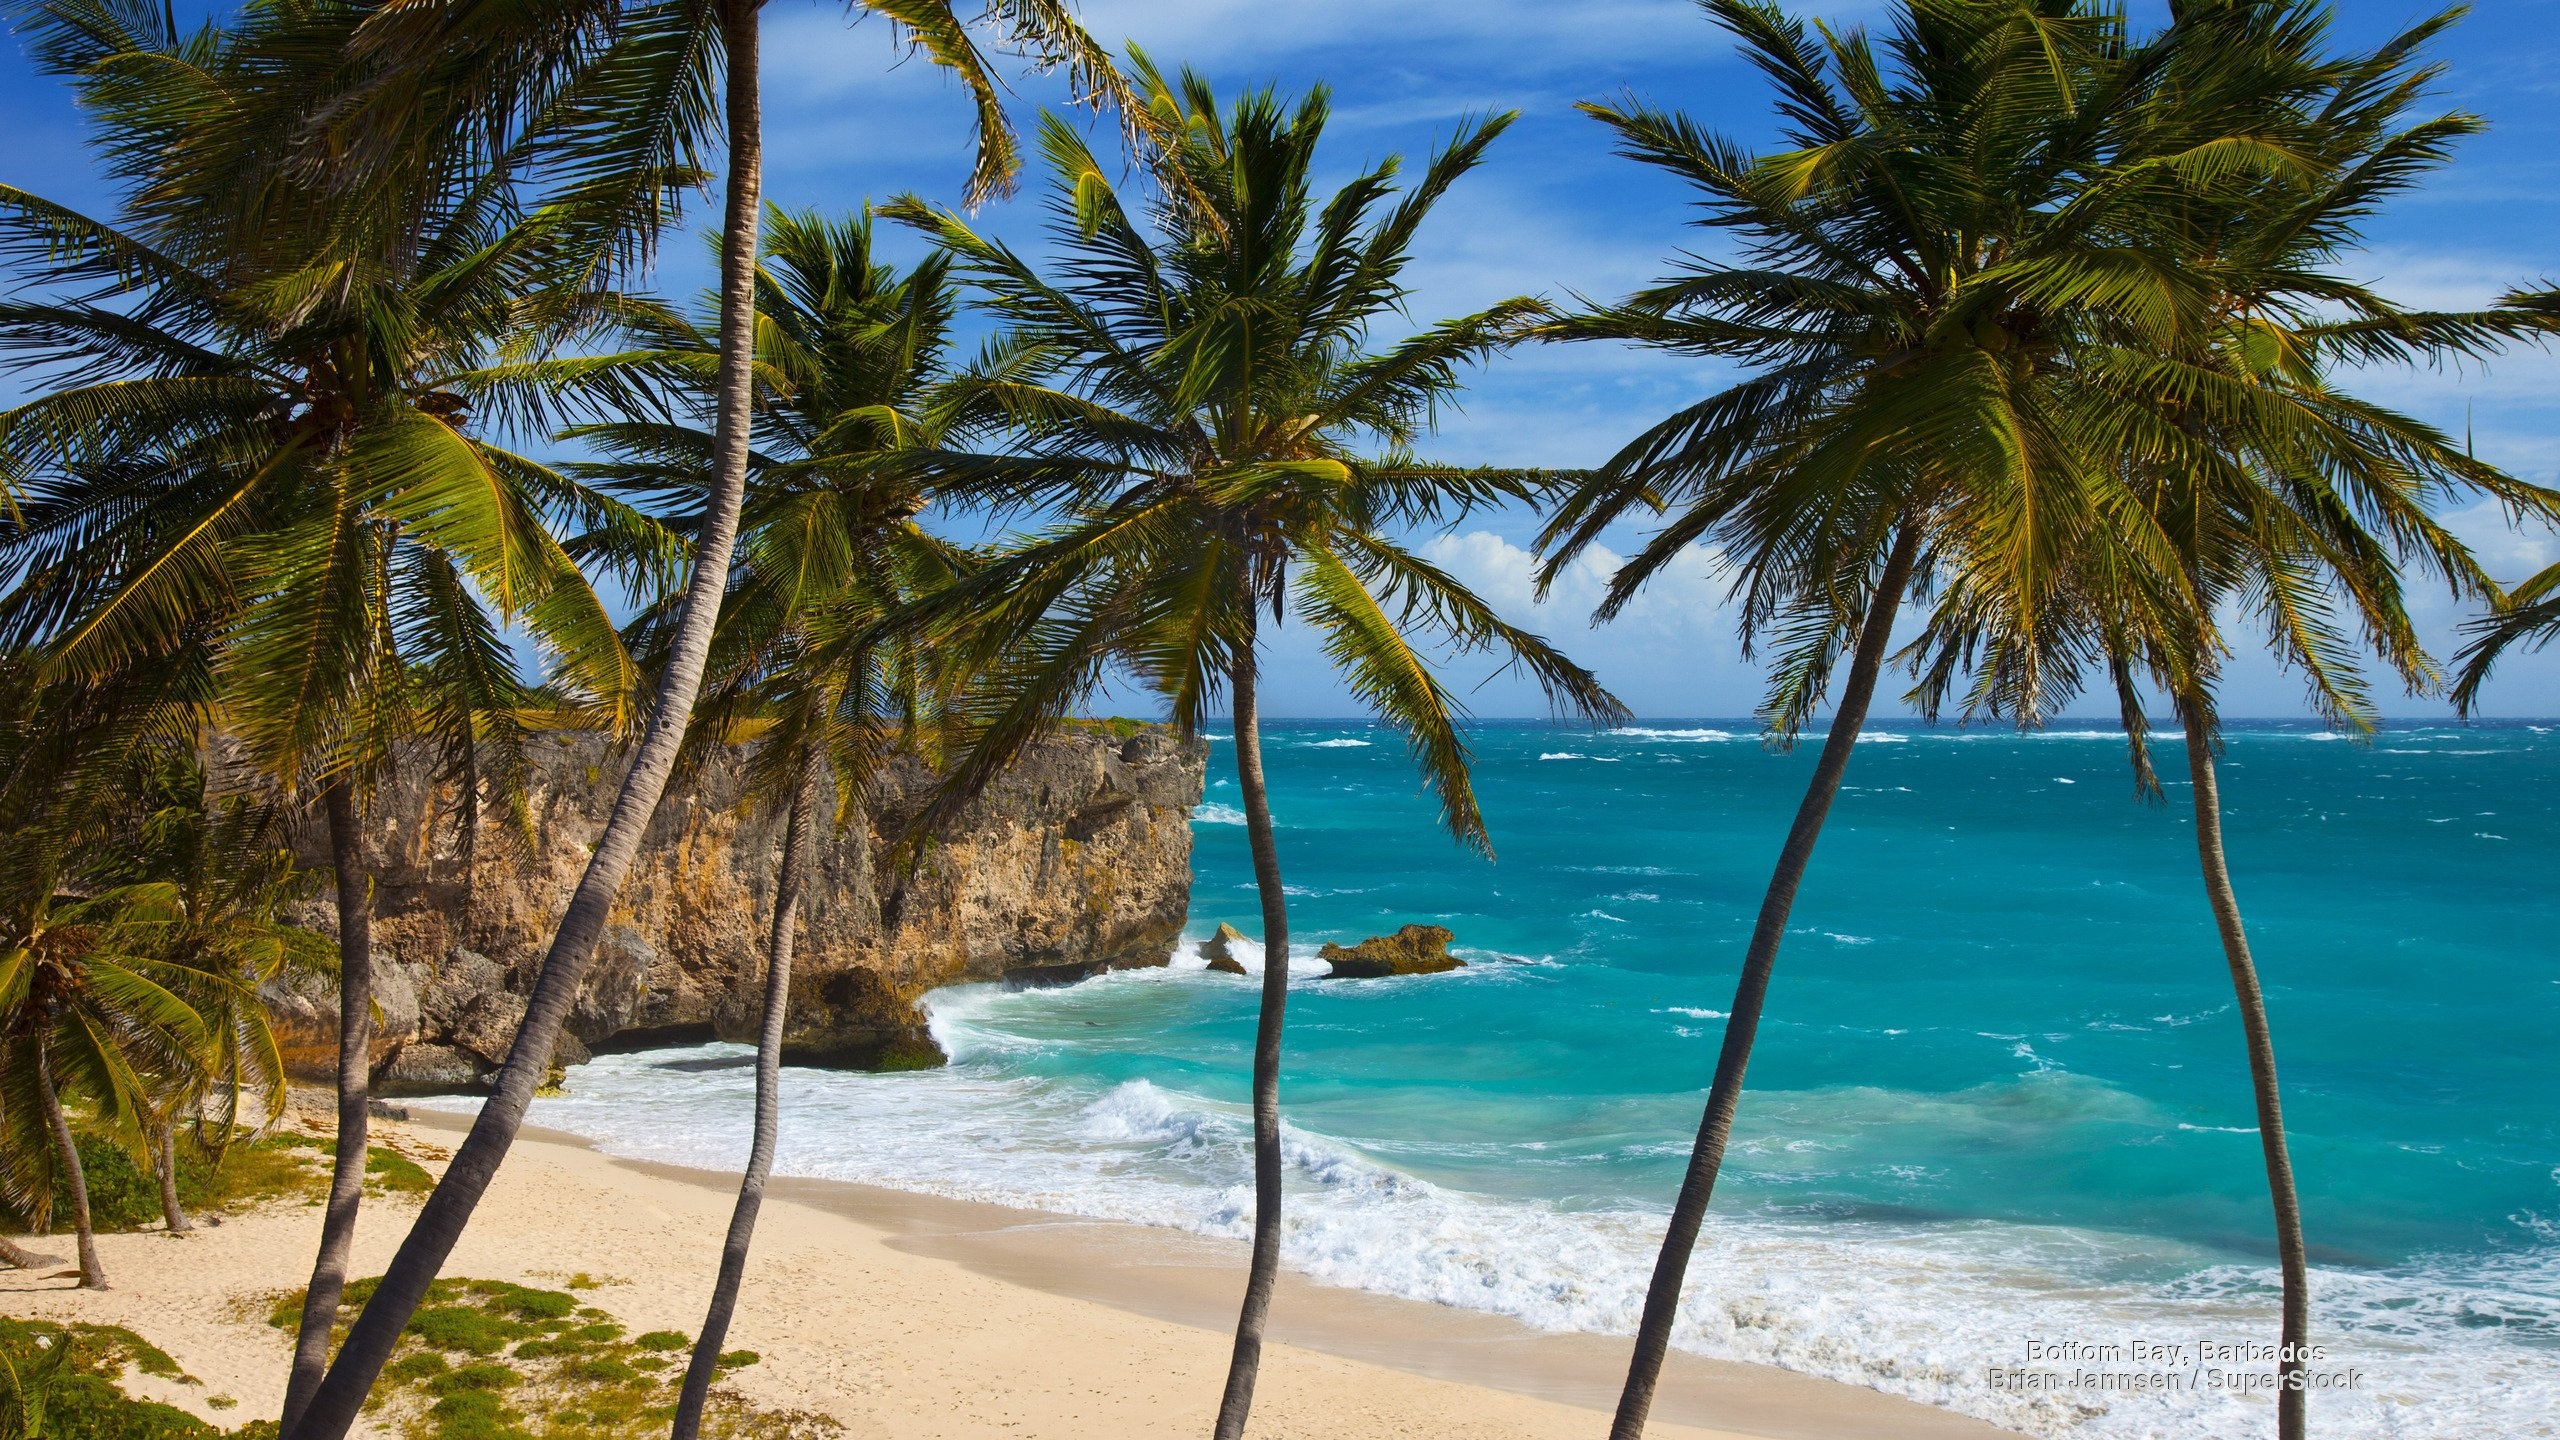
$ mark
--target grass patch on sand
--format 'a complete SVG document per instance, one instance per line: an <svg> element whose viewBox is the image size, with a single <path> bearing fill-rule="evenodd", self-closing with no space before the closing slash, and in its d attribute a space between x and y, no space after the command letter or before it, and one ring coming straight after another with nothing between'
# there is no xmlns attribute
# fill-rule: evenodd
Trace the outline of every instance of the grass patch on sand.
<svg viewBox="0 0 2560 1440"><path fill-rule="evenodd" d="M225 1432L180 1409L124 1394L119 1383L128 1369L193 1385L173 1359L131 1331L118 1327L0 1317L0 1435L42 1437L46 1440L217 1440Z"/></svg>
<svg viewBox="0 0 2560 1440"><path fill-rule="evenodd" d="M570 1293L490 1280L438 1279L405 1331L372 1401L372 1411L408 1440L615 1440L663 1429L672 1416L690 1338L676 1331L653 1331L627 1338L625 1327ZM836 1423L816 1415L758 1410L730 1391L715 1388L703 1434L725 1440L825 1440L841 1432ZM368 1278L347 1285L339 1334L379 1282ZM277 1299L269 1323L291 1331L303 1302L297 1291ZM755 1353L741 1350L721 1355L723 1373L757 1362Z"/></svg>
<svg viewBox="0 0 2560 1440"><path fill-rule="evenodd" d="M191 1217L220 1216L244 1212L274 1200L316 1200L326 1192L327 1176L325 1155L315 1167L303 1136L283 1135L232 1143L219 1166L189 1137L178 1143L178 1191L181 1205ZM99 1134L83 1133L75 1136L88 1188L93 1223L101 1232L125 1232L158 1228L163 1218L156 1171L121 1145ZM68 1225L70 1202L67 1180L57 1180L53 1209L58 1229ZM26 1230L25 1217L0 1204L0 1229Z"/></svg>
<svg viewBox="0 0 2560 1440"><path fill-rule="evenodd" d="M332 1159L329 1139L292 1133L236 1141L226 1149L219 1163L189 1135L182 1132L178 1145L178 1189L181 1206L193 1219L234 1215L277 1200L320 1205L326 1196ZM147 1160L106 1136L86 1131L75 1136L88 1188L93 1223L100 1232L115 1233L158 1229L164 1221L156 1172ZM416 1162L388 1147L369 1146L366 1191L372 1197L422 1196L433 1188L434 1178ZM53 1204L57 1230L67 1226L70 1206L67 1180L58 1178ZM25 1216L0 1203L0 1231L19 1233L29 1229Z"/></svg>

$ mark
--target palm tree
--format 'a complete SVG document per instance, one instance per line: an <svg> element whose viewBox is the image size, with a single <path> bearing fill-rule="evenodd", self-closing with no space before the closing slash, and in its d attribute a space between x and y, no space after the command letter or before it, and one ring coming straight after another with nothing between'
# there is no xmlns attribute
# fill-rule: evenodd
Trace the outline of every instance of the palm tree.
<svg viewBox="0 0 2560 1440"><path fill-rule="evenodd" d="M300 803L317 794L336 869L341 1019L335 1172L287 1406L299 1406L319 1379L364 1181L371 1012L369 894L358 819L364 792L403 736L428 736L471 824L482 782L505 794L521 760L516 712L530 696L501 628L522 622L608 715L636 686L608 615L545 522L558 513L641 527L645 521L483 434L471 412L537 405L518 356L575 334L604 298L581 290L594 221L574 203L520 211L503 171L482 170L460 146L393 209L373 194L363 208L300 175L279 138L331 79L352 15L260 9L235 29L178 34L165 13L108 11L68 1L39 14L40 55L76 81L129 188L122 225L98 221L16 190L0 190L0 230L45 297L0 307L0 337L50 382L36 399L0 416L0 448L29 495L1 544L16 582L0 613L9 641L43 647L48 673L89 686L200 654L246 752Z"/></svg>
<svg viewBox="0 0 2560 1440"><path fill-rule="evenodd" d="M1235 1440L1248 1416L1279 1254L1282 1210L1278 1075L1288 973L1288 920L1259 738L1259 648L1262 626L1296 608L1365 705L1406 735L1455 837L1489 854L1455 702L1414 646L1425 635L1522 665L1559 704L1604 721L1625 713L1592 677L1397 542L1390 531L1540 492L1543 473L1460 469L1416 460L1409 449L1456 390L1460 368L1508 345L1535 303L1515 299L1372 350L1369 331L1398 307L1414 232L1510 119L1469 123L1402 194L1392 158L1318 203L1309 180L1329 101L1319 89L1290 109L1270 91L1252 92L1224 111L1203 79L1186 71L1176 87L1137 54L1134 69L1156 114L1179 122L1181 145L1168 155L1204 208L1161 202L1145 224L1133 216L1079 134L1050 116L1039 137L1054 177L1052 234L1061 256L1048 275L952 215L908 200L894 210L939 239L1008 331L953 387L951 404L1006 416L1021 432L1019 459L954 465L951 494L1047 511L1054 527L929 602L928 611L984 624L952 645L988 675L968 718L974 742L951 781L960 794L1085 694L1107 666L1125 666L1165 694L1174 723L1194 733L1223 690L1231 700L1238 773L1264 919L1264 968L1253 1072L1256 1216L1252 1262L1216 1435Z"/></svg>
<svg viewBox="0 0 2560 1440"><path fill-rule="evenodd" d="M106 1289L108 1281L97 1255L85 1174L66 1109L66 1092L95 1101L104 1127L139 1147L158 1129L160 1095L185 1077L211 1068L202 1019L182 996L205 987L205 976L153 955L121 913L130 897L118 891L83 900L56 891L61 833L39 829L12 836L6 909L0 912L0 1130L0 1192L41 1226L49 1219L57 1172L68 1193L77 1239L81 1288Z"/></svg>
<svg viewBox="0 0 2560 1440"><path fill-rule="evenodd" d="M2409 312L2332 267L2359 244L2365 218L2448 162L2453 144L2481 127L2465 113L2413 118L2435 69L2417 57L2460 12L2430 17L2366 53L2324 56L2325 14L2309 4L2205 6L2185 18L2153 125L2192 133L2237 126L2280 138L2298 162L2282 184L2200 193L2154 217L2157 247L2208 305L2175 348L2099 332L2080 352L2085 374L2114 398L2126 478L2171 544L2181 604L2129 604L2104 573L2080 583L2089 621L2061 641L2102 652L2121 692L2138 780L2153 789L2135 680L2148 679L2169 697L2183 729L2200 868L2242 1023L2282 1277L2278 1418L2283 1440L2305 1434L2310 1301L2307 1256L2266 1001L2234 890L2223 833L2215 755L2222 746L2216 688L2228 641L2220 616L2257 621L2275 658L2304 677L2313 708L2334 727L2369 734L2376 720L2359 653L2371 649L2416 694L2440 683L2404 606L2404 571L2439 577L2457 600L2495 598L2498 590L2463 543L2434 517L2443 507L2490 499L2516 517L2560 515L2560 495L2481 464L2453 437L2339 387L2339 369L2477 359L2553 328L2549 304L2524 293L2476 313ZM2193 115L2197 97L2238 96L2244 114Z"/></svg>
<svg viewBox="0 0 2560 1440"><path fill-rule="evenodd" d="M1943 658L1988 633L2012 653L2045 656L2037 638L2067 613L2067 565L2110 565L2156 608L2164 545L2108 465L2109 411L2077 372L2078 337L2095 322L2154 339L2175 335L2194 302L2154 279L2134 238L2158 203L2207 175L2257 176L2283 157L2245 136L2161 137L2129 125L2161 62L2158 45L2135 43L2115 11L2070 0L1966 0L1896 6L1887 38L1805 28L1759 0L1709 0L1708 8L1778 89L1789 148L1760 157L1678 115L1631 103L1582 107L1616 132L1622 153L1675 174L1697 190L1704 223L1738 237L1740 264L1694 261L1655 288L1549 325L1552 338L1613 340L1742 361L1749 377L1662 420L1624 447L1559 507L1541 539L1548 582L1623 518L1670 514L1612 580L1599 613L1608 619L1693 544L1714 546L1731 562L1746 646L1779 642L1763 719L1786 742L1821 702L1840 659L1849 667L1815 768L1783 844L1751 934L1697 1137L1646 1298L1612 1440L1641 1435L1671 1338L1688 1265L1716 1182L1794 900L1862 729L1906 600L1935 597L1916 658L1937 642L1942 662L1915 694L1928 706L1949 677ZM2072 677L2012 664L1999 698L2031 720Z"/></svg>
<svg viewBox="0 0 2560 1440"><path fill-rule="evenodd" d="M121 877L113 864L132 848L112 843L122 787L133 779L126 761L134 736L164 730L166 701L191 689L187 675L172 688L165 673L148 683L100 690L38 684L35 664L21 651L0 660L0 827L8 831L12 876L5 892L24 930L50 926L45 949L96 936L100 906L85 906L80 896L59 894L66 856L82 856L71 883L94 897L101 877L111 886ZM0 1193L39 1202L26 1207L31 1215L50 1207L55 1166L59 1166L81 1229L88 1228L85 1178L76 1146L65 1155L42 1112L52 1057L44 1054L45 1072L20 1075L19 1128L13 1133L0 1113ZM0 1262L23 1269L61 1262L0 1242ZM184 1072L147 1077L164 1092L186 1083ZM164 1183L164 1203L174 1225L181 1216Z"/></svg>
<svg viewBox="0 0 2560 1440"><path fill-rule="evenodd" d="M713 481L696 529L692 570L634 759L538 973L517 1038L477 1118L352 1329L301 1424L286 1426L284 1440L342 1440L407 1323L502 1163L542 1077L616 895L681 751L727 584L750 460L754 278L762 176L758 52L761 0L671 0L627 9L619 0L562 0L556 4L498 7L388 6L358 38L354 52L408 78L366 91L377 104L348 106L359 155L395 157L418 96L463 93L488 120L519 114L570 140L556 157L581 194L642 201L635 213L650 221L712 111L709 76L720 74L727 170L720 240L720 362L714 389ZM1003 191L1016 164L999 82L951 0L862 0L861 10L886 16L906 44L961 77L977 105L978 156L969 191L974 200ZM1082 96L1116 111L1135 136L1151 123L1062 0L991 0L982 17L1036 64L1066 71ZM618 41L599 61L600 37Z"/></svg>
<svg viewBox="0 0 2560 1440"><path fill-rule="evenodd" d="M191 1117L196 1141L218 1169L248 1105L258 1126L282 1116L286 1102L284 1066L260 989L283 975L332 975L337 954L319 935L278 919L285 906L309 893L312 875L297 868L291 848L280 841L277 808L238 796L207 800L202 765L193 753L147 748L128 766L130 791L111 807L102 861L82 867L85 883L111 885L124 899L118 920L156 955L191 972L179 993L202 1018L211 1066L168 1078L151 1138L167 1225L172 1232L190 1229L177 1197L177 1119Z"/></svg>
<svg viewBox="0 0 2560 1440"><path fill-rule="evenodd" d="M781 1057L800 904L814 865L820 812L832 773L838 814L856 806L883 758L915 743L933 692L921 646L885 623L911 600L951 582L970 562L916 523L929 498L922 464L943 429L923 408L940 374L955 302L940 256L903 275L873 259L871 216L842 221L770 210L763 225L769 240L757 280L757 414L763 441L751 454L737 549L688 752L758 734L749 800L788 811L768 938L753 1139L711 1300L673 1418L676 1440L695 1436L732 1317L777 1138ZM652 507L698 513L716 436L682 423L625 419L569 432L611 458L579 470L594 483ZM717 374L716 304L693 321L665 315L638 329L642 347L615 358L647 380L666 373ZM635 651L660 655L674 642L677 601L669 596L633 625Z"/></svg>

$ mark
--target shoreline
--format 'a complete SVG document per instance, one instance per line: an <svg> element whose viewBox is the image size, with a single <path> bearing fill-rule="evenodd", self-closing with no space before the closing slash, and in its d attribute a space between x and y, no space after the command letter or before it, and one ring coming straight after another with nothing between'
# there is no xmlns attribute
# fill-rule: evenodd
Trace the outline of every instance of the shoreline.
<svg viewBox="0 0 2560 1440"><path fill-rule="evenodd" d="M882 1231L882 1243L904 1254L949 1263L1001 1284L1203 1332L1225 1345L1249 1248L1242 1242L1167 1228L1062 1214L837 1180L775 1174L765 1197ZM1324 1284L1283 1269L1274 1302L1267 1344L1606 1416L1614 1407L1626 1362L1626 1337L1538 1330L1508 1317ZM1999 1440L2019 1433L1883 1392L1769 1366L1674 1352L1668 1361L1649 1427L1654 1434L1687 1431L1716 1440ZM735 1195L738 1173L613 1156L576 1133L528 1124L517 1141L583 1151L614 1168L728 1197ZM466 1113L417 1108L411 1125L456 1137L469 1128Z"/></svg>
<svg viewBox="0 0 2560 1440"><path fill-rule="evenodd" d="M1210 1428L1224 1373L1244 1246L1152 1227L1086 1220L827 1180L777 1176L768 1195L730 1344L762 1356L723 1382L761 1410L828 1417L845 1440L1195 1440ZM1253 1418L1255 1440L1584 1440L1603 1432L1626 1354L1624 1338L1544 1334L1499 1317L1321 1285L1283 1272ZM570 1283L633 1331L698 1328L734 1195L736 1174L613 1158L576 1135L527 1127L443 1273L556 1287ZM267 1324L269 1306L304 1280L320 1220L317 1206L271 1204L174 1237L156 1229L99 1237L112 1289L83 1293L53 1271L0 1271L0 1314L126 1326L175 1358L189 1380L128 1375L124 1388L227 1428L276 1413L290 1360L290 1335ZM1649 1434L1665 1440L1997 1440L2014 1432L1862 1388L1761 1366L1674 1356ZM367 1197L350 1273L380 1274L416 1213L417 1199ZM376 1120L374 1140L437 1170L468 1117L415 1111L410 1122ZM355 1435L388 1440L394 1429L369 1418ZM326 1124L308 1115L287 1125L317 1135Z"/></svg>

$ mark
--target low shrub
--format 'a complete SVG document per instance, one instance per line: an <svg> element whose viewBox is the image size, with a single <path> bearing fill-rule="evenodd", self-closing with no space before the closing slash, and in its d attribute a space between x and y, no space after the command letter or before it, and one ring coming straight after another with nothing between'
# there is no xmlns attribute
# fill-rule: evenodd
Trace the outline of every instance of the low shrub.
<svg viewBox="0 0 2560 1440"><path fill-rule="evenodd" d="M469 1306L447 1305L420 1308L413 1317L407 1330L428 1345L447 1351L461 1351L476 1355L494 1355L523 1333L520 1327L502 1318Z"/></svg>
<svg viewBox="0 0 2560 1440"><path fill-rule="evenodd" d="M315 1159L311 1141L302 1136L274 1136L230 1145L219 1167L188 1132L179 1136L177 1182L181 1206L192 1215L235 1213L276 1198L316 1198L325 1193L327 1178L325 1150ZM74 1135L90 1200L92 1225L103 1234L157 1228L164 1220L157 1175L147 1156L138 1157L105 1135L84 1129ZM53 1197L53 1229L67 1231L71 1225L71 1201L67 1175L56 1169ZM22 1231L31 1228L28 1217L0 1202L0 1229Z"/></svg>
<svg viewBox="0 0 2560 1440"><path fill-rule="evenodd" d="M180 1409L125 1394L118 1383L128 1367L167 1378L188 1379L170 1357L121 1327L0 1318L0 1436L47 1440L218 1440L224 1432Z"/></svg>

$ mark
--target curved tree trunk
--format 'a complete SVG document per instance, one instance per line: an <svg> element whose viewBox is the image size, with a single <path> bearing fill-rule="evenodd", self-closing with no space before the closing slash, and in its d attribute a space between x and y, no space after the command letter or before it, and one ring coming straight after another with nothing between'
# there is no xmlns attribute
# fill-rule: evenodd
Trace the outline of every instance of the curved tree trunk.
<svg viewBox="0 0 2560 1440"><path fill-rule="evenodd" d="M165 1117L159 1121L154 1139L155 1161L166 1229L170 1233L186 1233L194 1228L181 1205L178 1193L174 1124Z"/></svg>
<svg viewBox="0 0 2560 1440"><path fill-rule="evenodd" d="M752 1144L724 1247L713 1295L686 1374L672 1426L672 1440L695 1440L734 1311L778 1136L780 1054L787 1021L792 959L800 904L816 848L815 831L824 757L813 743L802 758L789 813L768 947L768 965L757 1055L757 1081Z"/></svg>
<svg viewBox="0 0 2560 1440"><path fill-rule="evenodd" d="M2307 1259L2297 1193L2284 1128L2274 1050L2263 996L2229 874L2222 833L2214 750L2216 738L2204 701L2191 695L2181 701L2196 822L2195 829L2204 886L2220 935L2247 1044L2259 1131L2277 1236L2282 1276L2279 1429L2281 1440L2301 1440L2306 1432L2306 1393L2302 1388L2309 1315Z"/></svg>
<svg viewBox="0 0 2560 1440"><path fill-rule="evenodd" d="M336 1128L332 1175L317 1255L303 1304L281 1420L282 1433L293 1432L327 1371L330 1342L345 1285L366 1174L369 1134L370 1048L372 1017L369 877L365 867L352 781L343 776L331 782L323 797L336 878L340 1006Z"/></svg>
<svg viewBox="0 0 2560 1440"><path fill-rule="evenodd" d="M673 769L687 729L728 577L748 462L754 320L753 293L761 188L761 133L757 65L759 0L722 0L729 158L721 264L721 336L712 484L672 648L634 761L536 979L525 1018L487 1101L413 1225L298 1426L285 1429L284 1440L343 1440L409 1320L494 1179L550 1064L556 1041L594 955L595 945Z"/></svg>
<svg viewBox="0 0 2560 1440"><path fill-rule="evenodd" d="M1237 771L1264 925L1262 987L1255 1042L1252 1094L1254 1121L1255 1230L1247 1285L1235 1333L1229 1373L1215 1429L1216 1440L1241 1440L1250 1411L1279 1259L1284 1204L1278 1083L1288 986L1288 922L1259 740L1256 659L1250 638L1233 672L1233 724Z"/></svg>
<svg viewBox="0 0 2560 1440"><path fill-rule="evenodd" d="M1688 1266L1720 1170L1773 969L1793 903L1866 716L1889 645L1891 629L1917 558L1920 531L1911 523L1898 535L1861 627L1847 679L1813 775L1786 838L1756 922L1731 1007L1705 1112L1648 1290L1627 1377L1611 1430L1612 1440L1636 1440L1642 1434L1667 1353Z"/></svg>
<svg viewBox="0 0 2560 1440"><path fill-rule="evenodd" d="M28 1251L6 1237L0 1237L0 1264L19 1269L33 1269L62 1263L57 1258Z"/></svg>
<svg viewBox="0 0 2560 1440"><path fill-rule="evenodd" d="M49 1056L50 1014L47 1025L33 1037L36 1079L44 1116L57 1148L57 1157L67 1181L76 1236L81 1289L105 1290L109 1287L98 1256L85 1176L73 1135L53 1080Z"/></svg>

